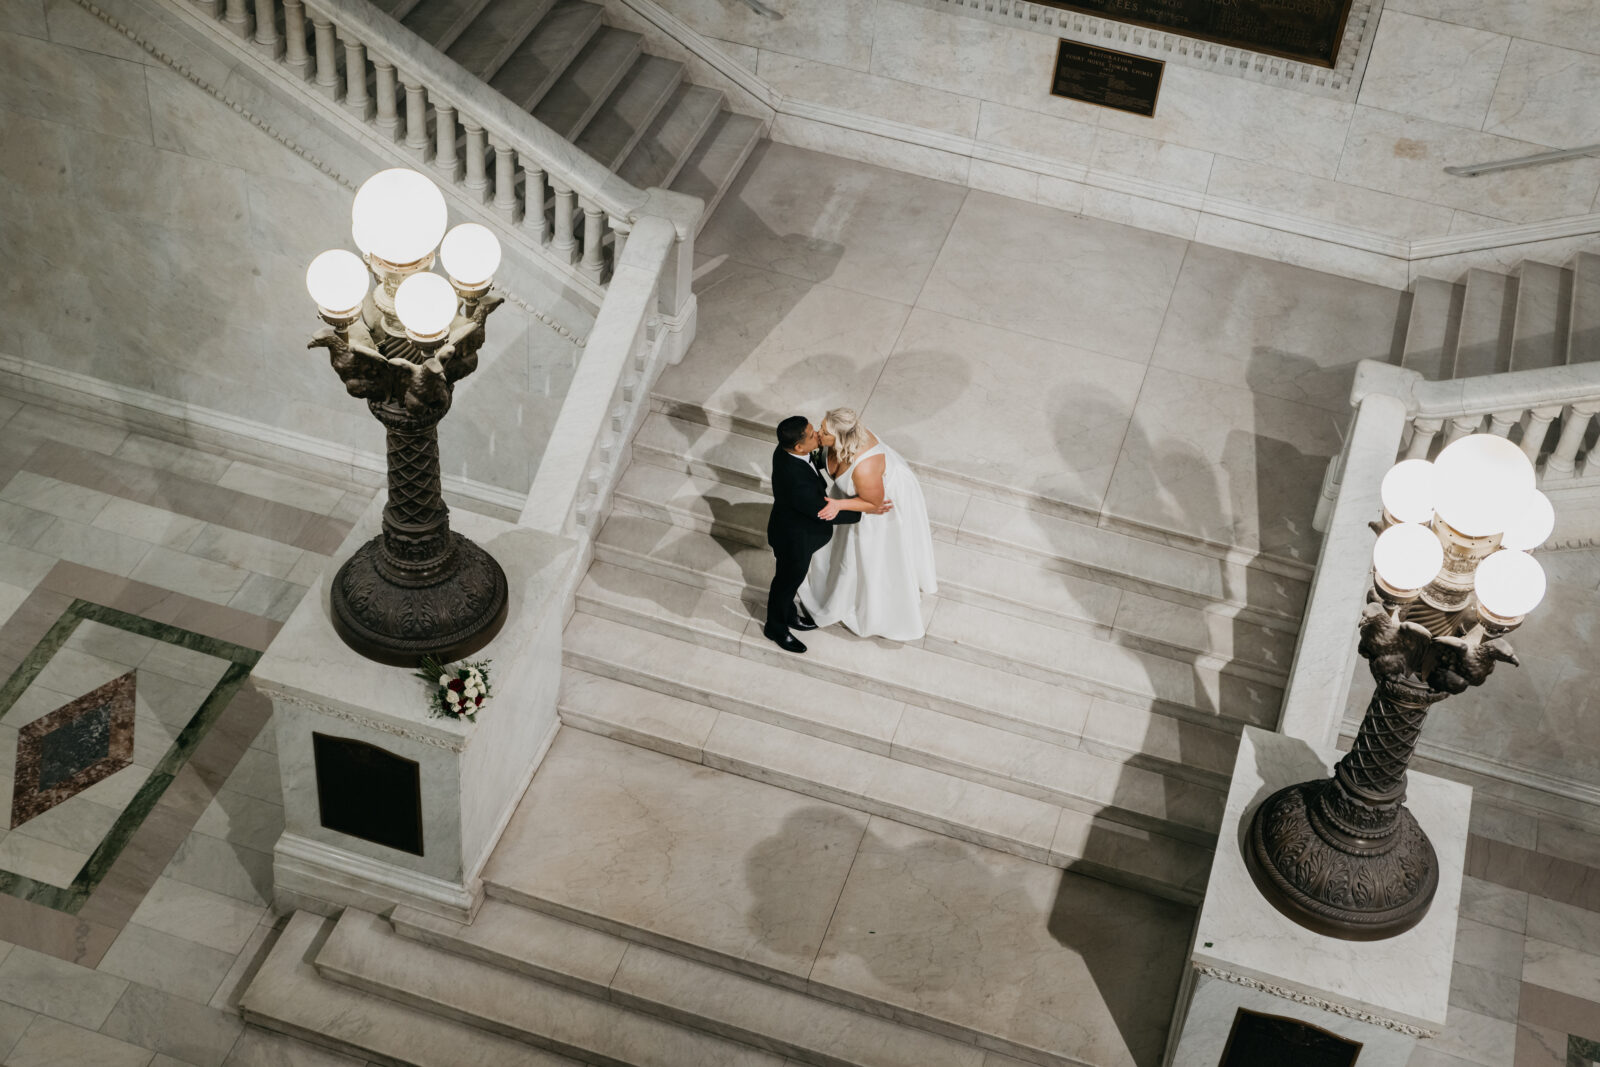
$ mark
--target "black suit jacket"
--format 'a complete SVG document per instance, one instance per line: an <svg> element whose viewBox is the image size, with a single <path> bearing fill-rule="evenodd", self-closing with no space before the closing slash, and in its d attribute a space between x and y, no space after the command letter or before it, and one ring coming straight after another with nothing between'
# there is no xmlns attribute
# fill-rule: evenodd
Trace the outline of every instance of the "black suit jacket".
<svg viewBox="0 0 1600 1067"><path fill-rule="evenodd" d="M767 528L768 541L774 552L780 556L792 554L810 556L830 540L833 525L859 522L862 512L850 510L841 511L831 523L816 517L827 501L822 475L805 459L776 447L773 455L772 484L774 501Z"/></svg>

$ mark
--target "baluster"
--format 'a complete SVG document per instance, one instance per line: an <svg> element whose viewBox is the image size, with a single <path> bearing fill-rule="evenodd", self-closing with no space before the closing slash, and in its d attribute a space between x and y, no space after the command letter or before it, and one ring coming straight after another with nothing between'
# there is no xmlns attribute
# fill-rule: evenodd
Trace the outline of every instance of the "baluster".
<svg viewBox="0 0 1600 1067"><path fill-rule="evenodd" d="M554 216L554 236L551 246L556 255L568 263L572 262L577 243L573 233L575 195L573 191L559 183L552 182L555 195Z"/></svg>
<svg viewBox="0 0 1600 1067"><path fill-rule="evenodd" d="M352 38L345 38L345 52L346 82L345 107L366 121L372 117L372 102L368 93L365 48L361 42Z"/></svg>
<svg viewBox="0 0 1600 1067"><path fill-rule="evenodd" d="M315 41L316 67L316 84L328 98L337 100L339 95L335 34L332 22L323 17L314 15L313 22Z"/></svg>
<svg viewBox="0 0 1600 1067"><path fill-rule="evenodd" d="M524 167L525 180L523 200L523 226L535 242L541 245L545 242L548 232L548 224L545 212L546 192L546 175L542 169L528 166L528 160L526 156L521 159Z"/></svg>
<svg viewBox="0 0 1600 1067"><path fill-rule="evenodd" d="M612 270L613 276L620 264L628 235L631 231L631 224L628 220L611 217L607 220L614 236L612 252Z"/></svg>
<svg viewBox="0 0 1600 1067"><path fill-rule="evenodd" d="M406 95L405 143L419 161L426 162L431 156L431 142L428 136L427 125L427 104L424 86L406 80L404 84Z"/></svg>
<svg viewBox="0 0 1600 1067"><path fill-rule="evenodd" d="M285 20L286 58L287 64L296 71L303 80L309 78L311 70L311 62L306 47L305 11L302 0L283 0Z"/></svg>
<svg viewBox="0 0 1600 1067"><path fill-rule="evenodd" d="M255 44L274 59L284 55L283 42L278 33L274 0L255 0Z"/></svg>
<svg viewBox="0 0 1600 1067"><path fill-rule="evenodd" d="M1481 427L1482 415L1478 416L1462 416L1451 419L1445 435L1445 446L1461 438L1477 431Z"/></svg>
<svg viewBox="0 0 1600 1067"><path fill-rule="evenodd" d="M195 6L201 10L203 14L212 19L216 19L219 14L218 0L193 0Z"/></svg>
<svg viewBox="0 0 1600 1067"><path fill-rule="evenodd" d="M586 275L596 282L601 280L604 268L603 249L606 215L598 206L585 203L583 207L584 216L583 253L581 268Z"/></svg>
<svg viewBox="0 0 1600 1067"><path fill-rule="evenodd" d="M434 165L453 182L461 180L463 170L457 149L456 110L454 106L435 99L435 124L436 144Z"/></svg>
<svg viewBox="0 0 1600 1067"><path fill-rule="evenodd" d="M400 136L400 122L397 109L397 90L396 70L391 63L374 57L376 104L376 124L390 142L398 141Z"/></svg>
<svg viewBox="0 0 1600 1067"><path fill-rule="evenodd" d="M229 28L241 39L247 39L250 35L251 28L247 0L226 0L225 20Z"/></svg>
<svg viewBox="0 0 1600 1067"><path fill-rule="evenodd" d="M1582 444L1593 415L1600 406L1592 402L1573 406L1564 415L1558 442L1546 461L1546 477L1567 478L1574 476L1577 453Z"/></svg>
<svg viewBox="0 0 1600 1067"><path fill-rule="evenodd" d="M481 202L489 202L489 186L486 170L486 152L487 144L483 128L464 118L462 123L466 131L465 166L465 188Z"/></svg>
<svg viewBox="0 0 1600 1067"><path fill-rule="evenodd" d="M1508 437L1511 429L1519 423L1523 412L1519 409L1514 411L1492 413L1490 417L1490 433L1502 437Z"/></svg>
<svg viewBox="0 0 1600 1067"><path fill-rule="evenodd" d="M491 138L490 142L495 154L495 171L493 203L498 214L508 222L515 223L517 219L517 209L515 185L515 160L512 150L503 142L498 139Z"/></svg>
<svg viewBox="0 0 1600 1067"><path fill-rule="evenodd" d="M1442 420L1427 418L1418 418L1414 420L1411 440L1404 458L1409 459L1426 459L1436 436L1442 425Z"/></svg>
<svg viewBox="0 0 1600 1067"><path fill-rule="evenodd" d="M1548 407L1536 408L1529 412L1528 422L1520 442L1522 450L1532 464L1537 467L1545 441L1547 440L1549 427L1554 418L1561 413L1559 407Z"/></svg>

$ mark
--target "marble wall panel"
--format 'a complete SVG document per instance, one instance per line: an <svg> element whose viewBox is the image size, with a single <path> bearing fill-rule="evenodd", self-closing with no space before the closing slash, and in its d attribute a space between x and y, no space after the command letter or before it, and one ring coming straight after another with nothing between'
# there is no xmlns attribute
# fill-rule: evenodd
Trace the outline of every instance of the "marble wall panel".
<svg viewBox="0 0 1600 1067"><path fill-rule="evenodd" d="M1137 177L1193 191L1205 191L1215 158L1212 152L1195 149L1102 126L1097 131L1091 162L1092 169Z"/></svg>
<svg viewBox="0 0 1600 1067"><path fill-rule="evenodd" d="M1600 20L1596 20L1593 0L1519 0L1509 3L1504 0L1386 0L1385 11L1400 11L1453 23L1600 54Z"/></svg>
<svg viewBox="0 0 1600 1067"><path fill-rule="evenodd" d="M1511 40L1504 35L1386 10L1381 19L1358 96L1360 104L1475 129L1481 129Z"/></svg>
<svg viewBox="0 0 1600 1067"><path fill-rule="evenodd" d="M57 44L144 64L160 64L159 60L152 56L136 43L117 31L73 0L43 0L50 40Z"/></svg>
<svg viewBox="0 0 1600 1067"><path fill-rule="evenodd" d="M48 37L48 27L43 0L14 0L0 6L0 33L26 35L41 38Z"/></svg>
<svg viewBox="0 0 1600 1067"><path fill-rule="evenodd" d="M1092 158L1098 131L1091 123L1065 118L1044 115L1037 111L1012 107L986 100L982 105L976 135L979 142L1044 157L1061 163L1087 165Z"/></svg>
<svg viewBox="0 0 1600 1067"><path fill-rule="evenodd" d="M1600 85L1600 55L1518 39L1511 44L1483 129L1488 132L1563 149L1600 142L1600 104L1597 100L1597 89Z"/></svg>
<svg viewBox="0 0 1600 1067"><path fill-rule="evenodd" d="M783 95L811 103L846 109L962 137L973 137L978 125L979 101L969 97L893 79L769 51L761 51L756 73Z"/></svg>
<svg viewBox="0 0 1600 1067"><path fill-rule="evenodd" d="M774 141L908 172L912 174L965 185L970 167L969 156L890 139L790 115L780 114L774 120L769 136Z"/></svg>
<svg viewBox="0 0 1600 1067"><path fill-rule="evenodd" d="M150 144L150 112L144 88L143 65L69 48L42 46L35 38L6 34L0 36L0 99L7 109L115 138L127 138Z"/></svg>
<svg viewBox="0 0 1600 1067"><path fill-rule="evenodd" d="M1359 106L1352 121L1338 172L1339 181L1517 222L1525 222L1588 213L1600 186L1600 159L1577 160L1544 167L1519 169L1467 179L1446 174L1442 167L1515 157L1545 150L1545 146Z"/></svg>
<svg viewBox="0 0 1600 1067"><path fill-rule="evenodd" d="M759 67L760 50L752 46L724 39L713 38L707 38L747 71L755 72Z"/></svg>
<svg viewBox="0 0 1600 1067"><path fill-rule="evenodd" d="M968 180L969 187L976 190L1027 201L1037 201L1038 172L990 162L975 158L970 164Z"/></svg>
<svg viewBox="0 0 1600 1067"><path fill-rule="evenodd" d="M1088 184L1083 191L1082 212L1094 218L1136 227L1157 233L1188 240L1194 238L1201 215L1199 210Z"/></svg>
<svg viewBox="0 0 1600 1067"><path fill-rule="evenodd" d="M1454 213L1449 230L1449 234L1480 232L1504 228L1512 224L1504 220L1457 209Z"/></svg>
<svg viewBox="0 0 1600 1067"><path fill-rule="evenodd" d="M871 55L873 4L868 0L853 0L843 3L818 4L805 0L763 0L766 6L784 16L779 19L765 18L743 3L725 3L720 0L673 0L671 12L701 34L708 37L742 43L762 50L787 54L863 71L867 70Z"/></svg>
<svg viewBox="0 0 1600 1067"><path fill-rule="evenodd" d="M1456 213L1453 209L1411 198L1371 190L1343 182L1313 178L1289 170L1256 163L1248 163L1226 156L1217 156L1211 170L1206 192L1208 196L1369 232L1404 239L1442 236L1448 233Z"/></svg>
<svg viewBox="0 0 1600 1067"><path fill-rule="evenodd" d="M149 146L112 138L90 136L74 138L70 148L70 193L79 203L132 220L159 224L195 234L233 235L247 221L248 205L236 169L172 152L151 151Z"/></svg>
<svg viewBox="0 0 1600 1067"><path fill-rule="evenodd" d="M17 198L13 203L20 207L33 197L52 197L60 194L68 173L68 130L60 125L7 110L0 110L0 144L4 144L6 150L0 153L0 195Z"/></svg>
<svg viewBox="0 0 1600 1067"><path fill-rule="evenodd" d="M1041 174L1038 178L1036 196L1040 204L1076 214L1082 214L1086 187L1082 183Z"/></svg>

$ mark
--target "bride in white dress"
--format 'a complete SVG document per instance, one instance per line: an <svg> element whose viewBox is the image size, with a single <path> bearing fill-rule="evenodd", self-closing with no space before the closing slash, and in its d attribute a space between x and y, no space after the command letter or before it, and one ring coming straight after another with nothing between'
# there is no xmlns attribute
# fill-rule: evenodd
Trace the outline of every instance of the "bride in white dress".
<svg viewBox="0 0 1600 1067"><path fill-rule="evenodd" d="M882 515L866 514L860 523L837 527L830 541L812 557L808 575L799 592L799 599L820 627L840 622L856 634L909 642L925 636L920 595L937 593L930 522L922 490L905 459L861 425L854 409L840 408L828 412L818 429L827 450L830 500L821 517L829 520L838 509L868 510L889 499L894 509Z"/></svg>

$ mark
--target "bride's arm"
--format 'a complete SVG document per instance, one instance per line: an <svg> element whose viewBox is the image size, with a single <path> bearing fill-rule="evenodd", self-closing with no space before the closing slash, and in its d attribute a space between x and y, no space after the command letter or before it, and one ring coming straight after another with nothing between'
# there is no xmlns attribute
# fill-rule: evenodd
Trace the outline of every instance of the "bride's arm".
<svg viewBox="0 0 1600 1067"><path fill-rule="evenodd" d="M833 514L843 510L852 510L870 514L882 514L892 509L892 502L885 499L883 483L885 460L882 455L867 458L857 465L852 475L856 496L842 499L830 499L820 516L825 519L831 519Z"/></svg>

